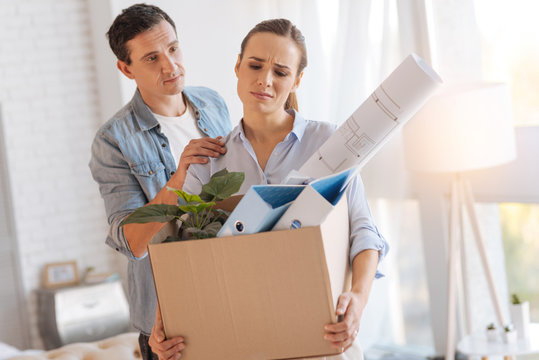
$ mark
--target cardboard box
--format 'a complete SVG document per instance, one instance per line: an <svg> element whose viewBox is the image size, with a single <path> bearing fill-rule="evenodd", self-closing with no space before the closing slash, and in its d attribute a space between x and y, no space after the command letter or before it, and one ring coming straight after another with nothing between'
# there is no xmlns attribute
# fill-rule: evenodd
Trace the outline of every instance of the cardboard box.
<svg viewBox="0 0 539 360"><path fill-rule="evenodd" d="M325 324L337 322L335 309L338 297L348 285L349 224L346 195L327 214L319 226L209 239L149 245L149 253L158 298L167 337L181 335L185 337L187 346L181 359L190 360L251 360L282 359L312 357L339 354L339 350L331 348L329 342L323 338ZM158 241L177 229L170 225L153 239Z"/></svg>

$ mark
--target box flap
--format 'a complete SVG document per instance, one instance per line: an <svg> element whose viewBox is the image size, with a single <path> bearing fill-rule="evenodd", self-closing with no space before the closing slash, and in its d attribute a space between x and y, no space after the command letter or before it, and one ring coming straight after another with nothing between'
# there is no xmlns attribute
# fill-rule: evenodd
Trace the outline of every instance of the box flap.
<svg viewBox="0 0 539 360"><path fill-rule="evenodd" d="M329 214L321 225L321 230L327 268L330 280L333 303L335 310L337 304L338 298L341 293L350 289L351 275L349 263L350 241L347 198L345 194Z"/></svg>
<svg viewBox="0 0 539 360"><path fill-rule="evenodd" d="M233 211L236 206L240 202L244 195L234 195L226 199L216 202L216 203L215 207L229 212Z"/></svg>
<svg viewBox="0 0 539 360"><path fill-rule="evenodd" d="M159 244L163 242L167 237L173 235L177 235L179 229L176 222L172 221L165 224L161 229L152 239L150 243L151 244Z"/></svg>

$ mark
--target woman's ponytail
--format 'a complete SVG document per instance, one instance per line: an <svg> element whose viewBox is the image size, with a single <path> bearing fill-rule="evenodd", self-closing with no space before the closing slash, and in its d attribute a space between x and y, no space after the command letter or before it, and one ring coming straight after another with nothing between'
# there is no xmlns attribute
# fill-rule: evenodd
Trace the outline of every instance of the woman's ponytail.
<svg viewBox="0 0 539 360"><path fill-rule="evenodd" d="M284 105L284 108L285 110L290 109L294 109L299 112L297 97L295 92L291 92L288 97Z"/></svg>

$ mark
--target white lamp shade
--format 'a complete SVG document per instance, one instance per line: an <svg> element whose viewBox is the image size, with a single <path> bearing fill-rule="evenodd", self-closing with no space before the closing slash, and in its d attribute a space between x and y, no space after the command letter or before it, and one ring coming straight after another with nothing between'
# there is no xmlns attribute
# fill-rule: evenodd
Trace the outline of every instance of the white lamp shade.
<svg viewBox="0 0 539 360"><path fill-rule="evenodd" d="M477 83L479 84L453 85L444 87L439 93L431 98L426 104L409 122L404 128L404 143L406 163L409 169L428 172L459 172L495 166L511 161L516 157L515 141L509 93L506 85L501 83Z"/></svg>

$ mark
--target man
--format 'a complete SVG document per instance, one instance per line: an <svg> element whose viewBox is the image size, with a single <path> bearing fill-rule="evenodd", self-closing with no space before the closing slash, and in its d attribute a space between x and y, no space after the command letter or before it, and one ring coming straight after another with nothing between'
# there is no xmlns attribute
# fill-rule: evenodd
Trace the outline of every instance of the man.
<svg viewBox="0 0 539 360"><path fill-rule="evenodd" d="M174 23L167 14L157 7L138 3L124 10L114 21L107 33L110 46L117 58L117 67L125 76L136 81L137 89L131 101L98 130L93 143L90 169L103 197L110 226L106 243L129 258L128 271L129 298L132 324L140 331L139 341L143 359L157 359L150 349L147 342L154 322L157 303L151 270L147 253L147 246L151 239L162 227L160 223L121 225L122 221L135 209L146 204L165 203L176 204L176 196L166 188L182 188L189 163L207 163L207 156L217 157L226 151L220 138L228 133L231 128L228 110L222 98L214 91L201 87L184 87L185 70Z"/></svg>

